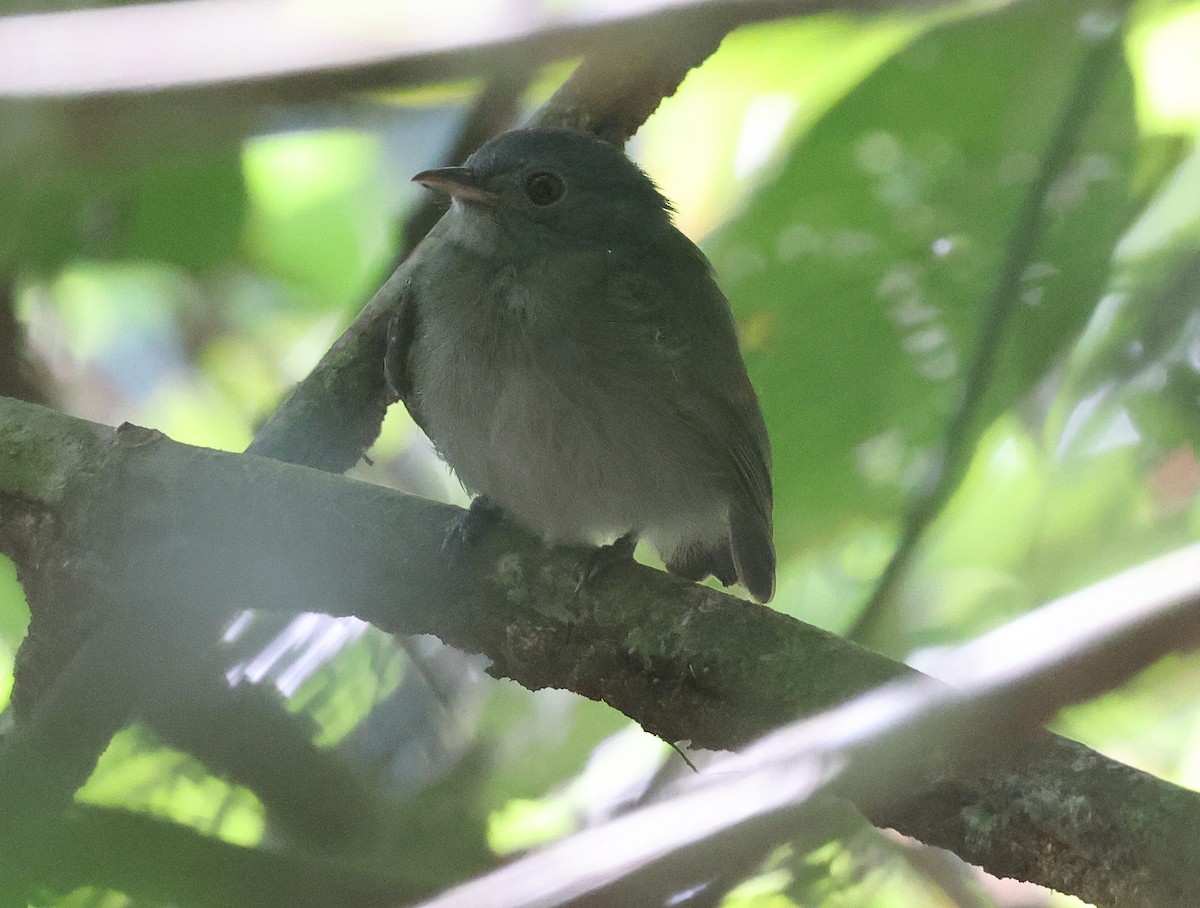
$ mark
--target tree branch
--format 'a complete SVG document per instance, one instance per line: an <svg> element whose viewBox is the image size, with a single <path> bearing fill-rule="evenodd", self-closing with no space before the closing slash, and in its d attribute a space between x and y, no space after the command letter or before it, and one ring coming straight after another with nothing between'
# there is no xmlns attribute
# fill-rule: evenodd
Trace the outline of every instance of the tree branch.
<svg viewBox="0 0 1200 908"><path fill-rule="evenodd" d="M224 613L231 601L287 612L321 610L358 615L393 633L431 633L458 647L490 656L492 673L533 688L555 686L608 702L667 740L690 740L699 748L734 748L795 717L822 711L884 681L916 674L899 664L783 615L642 566L621 567L577 596L573 594L578 552L546 549L519 529L505 524L451 561L439 543L458 509L338 477L255 458L191 448L141 430L105 431L27 404L0 399L0 503L16 490L52 512L64 533L36 573L82 574L94 588L97 569L115 598L154 611L136 617L140 627ZM1138 843L1169 839L1184 816L1193 821L1200 799L1063 739L1049 737L1008 763L963 776L949 771L933 790L877 818L913 836L947 845L972 863L1011 874L1013 854L1069 853L1093 872L1113 855L1095 848L1138 817ZM1193 640L1194 614L1181 610L1154 635L1120 639L1101 661L1114 672L1092 685L1115 683L1161 650ZM1079 863L1063 868L1046 859L1024 870L1035 882L1072 892ZM1144 595L1145 581L1134 578L1104 589L1109 599ZM1046 717L1052 704L1022 700L1023 720ZM971 827L970 817L988 817L990 837ZM1127 855L1150 861L1150 852L1135 842ZM4 457L37 467L8 471ZM1067 698L1089 695L1095 687L1064 690ZM1032 639L1056 639L1043 628ZM3 785L5 799L18 795Z"/></svg>
<svg viewBox="0 0 1200 908"><path fill-rule="evenodd" d="M1040 737L1040 722L1065 706L1102 692L1166 653L1200 646L1200 585L1195 572L1200 546L1192 546L1138 567L1043 608L958 649L939 667L949 685L924 677L897 680L824 714L778 729L739 754L717 757L669 799L556 843L535 854L423 903L421 908L471 908L485 899L491 908L599 907L667 903L671 894L703 885L780 842L797 841L800 852L824 842L833 796L845 797L877 819L903 817L914 793L955 780L970 788L980 774L993 783L1007 775L1003 800L961 804L949 846L961 854L965 841L989 840L992 871L1047 884L1100 905L1151 908L1194 906L1200 880L1193 856L1195 836L1200 835L1200 798L1144 776L1145 785L1162 791L1160 801L1116 802L1085 748L1076 747L1073 765L1054 760L1054 740L1008 760L1021 744ZM1029 754L1040 752L1058 772L1052 779L1025 775ZM1020 816L1044 831L1032 849L1012 820ZM918 797L922 810L934 802Z"/></svg>
<svg viewBox="0 0 1200 908"><path fill-rule="evenodd" d="M590 53L598 45L621 46L645 33L680 33L722 22L732 25L827 12L891 11L949 6L955 0L627 0L615 7L599 3L522 18L511 7L431 18L416 6L397 4L384 13L372 6L372 20L354 23L345 10L307 9L304 16L269 0L179 0L168 3L153 3L0 18L0 97L61 99L155 92L187 92L191 102L211 103L216 100L303 101L358 91L442 81L495 72L514 60L540 63ZM269 41L246 42L247 34L271 36Z"/></svg>
<svg viewBox="0 0 1200 908"><path fill-rule="evenodd" d="M617 146L623 146L658 107L662 100L673 95L690 70L699 65L716 51L722 40L739 23L731 11L723 15L718 11L686 27L676 21L664 22L634 33L619 44L611 42L591 53L532 119L530 125L563 127L591 133Z"/></svg>

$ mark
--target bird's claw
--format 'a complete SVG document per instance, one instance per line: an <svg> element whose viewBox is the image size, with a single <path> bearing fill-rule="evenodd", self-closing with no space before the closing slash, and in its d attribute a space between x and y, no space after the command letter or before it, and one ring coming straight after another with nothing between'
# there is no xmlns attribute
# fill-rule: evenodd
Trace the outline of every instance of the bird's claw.
<svg viewBox="0 0 1200 908"><path fill-rule="evenodd" d="M474 498L468 508L457 515L451 522L448 528L441 547L443 552L452 553L458 549L472 544L480 538L486 530L502 518L502 510L483 495Z"/></svg>
<svg viewBox="0 0 1200 908"><path fill-rule="evenodd" d="M615 566L631 561L638 540L635 533L627 533L611 543L590 550L580 563L573 594L578 595L584 587Z"/></svg>

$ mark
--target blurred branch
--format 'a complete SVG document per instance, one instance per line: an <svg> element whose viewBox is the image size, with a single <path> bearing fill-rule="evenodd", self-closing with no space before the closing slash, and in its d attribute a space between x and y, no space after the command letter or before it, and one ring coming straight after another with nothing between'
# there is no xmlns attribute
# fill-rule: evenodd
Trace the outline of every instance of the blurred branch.
<svg viewBox="0 0 1200 908"><path fill-rule="evenodd" d="M388 828L367 841L354 842L348 847L315 849L290 841L283 847L248 847L225 842L180 823L132 812L76 803L66 812L51 847L29 852L25 872L42 887L63 895L85 886L118 891L137 902L198 908L317 908L409 904L443 887L446 878L459 878L490 863L492 856L483 839L482 795L480 789L486 778L476 754L397 810ZM336 798L340 793L315 786L304 795L312 802Z"/></svg>
<svg viewBox="0 0 1200 908"><path fill-rule="evenodd" d="M347 479L264 460L183 446L145 430L105 430L20 402L0 399L0 504L14 492L52 512L61 534L38 547L39 559L22 563L23 577L51 575L75 589L104 588L113 599L153 611L129 614L132 624L147 629L224 614L230 601L253 601L260 609L353 613L392 633L428 633L492 660L491 672L534 689L550 686L603 700L668 740L690 739L698 748L734 748L796 717L821 711L892 678L916 676L910 669L786 616L645 567L625 565L575 596L578 552L548 549L515 527L504 525L450 561L440 548L448 524L460 510ZM883 749L835 786L872 816L924 841L935 842L986 868L1082 895L1085 881L1125 877L1144 894L1183 871L1168 866L1200 831L1200 797L1105 758L1073 742L1047 735L1009 761L964 773L955 762L1022 735L1061 706L1115 685L1161 654L1196 643L1200 549L1193 548L1102 583L964 649L943 670L964 686L960 694L928 680L867 699L839 717L858 716L863 736L849 746ZM793 765L801 742L835 743L824 718L778 748L750 752L775 761L769 778L746 776L755 798L732 798L743 818L770 792L764 816L792 806L828 776L832 751L818 751L821 773L803 784ZM172 669L176 655L147 645L139 650L150 680ZM28 796L22 789L0 784L5 802ZM36 714L17 734L38 741ZM12 750L0 754L0 778L7 778ZM878 800L876 793L894 789L912 798ZM696 834L726 821L680 826ZM771 833L794 832L791 819Z"/></svg>
<svg viewBox="0 0 1200 908"><path fill-rule="evenodd" d="M44 691L16 728L5 735L0 750L0 839L0 905L25 905L37 883L40 856L55 852L73 793L83 784L114 734L128 723L141 695L166 683L198 639L212 639L223 620L211 611L164 612L154 604L138 601L136 592L109 581L107 570L94 565L74 571L21 571L30 600L49 605L47 611L78 623L89 622L97 628L76 650L68 664L45 683ZM39 558L62 549L39 547ZM81 602L88 611L81 615L75 612ZM0 494L0 512L6 501Z"/></svg>
<svg viewBox="0 0 1200 908"><path fill-rule="evenodd" d="M356 91L450 80L492 72L514 60L542 63L592 52L600 44L618 48L648 32L679 33L724 21L724 26L827 12L889 11L952 5L956 0L625 0L621 4L601 3L522 15L510 5L472 7L458 16L443 8L433 15L421 5L407 4L298 8L268 0L179 0L167 3L151 3L0 18L0 97L66 99L102 95L187 91L193 96L213 93L272 102L305 100Z"/></svg>
<svg viewBox="0 0 1200 908"><path fill-rule="evenodd" d="M212 773L251 790L262 803L270 829L292 841L328 853L347 850L382 833L388 805L381 802L375 781L351 764L338 750L314 745L314 731L304 717L287 711L274 687L245 684L231 688L224 675L226 652L202 644L189 653L176 674L139 696L135 716L167 744L195 756Z"/></svg>
<svg viewBox="0 0 1200 908"><path fill-rule="evenodd" d="M1013 771L1015 765L995 758L1042 734L1040 725L1063 707L1103 692L1168 652L1200 646L1200 545L1143 565L1045 607L956 650L942 665L944 683L923 677L895 681L824 714L780 728L739 754L716 758L675 797L581 833L424 903L420 908L471 908L485 901L492 908L549 908L568 905L611 906L665 904L672 894L706 883L733 857L799 837L802 848L818 842L830 794L847 798L874 818L904 816L888 809L909 801L913 792L952 778L968 779L982 762L986 772ZM1073 791L1074 809L1067 809L1059 789L1012 784L1013 802L988 805L988 812L957 817L959 835L988 841L987 869L1031 880L1012 858L1030 847L1014 818L1027 808L1019 800L1052 797L1056 812L1046 812L1064 836L1042 845L1041 874L1031 879L1097 904L1143 908L1193 905L1200 887L1193 846L1200 831L1200 797L1176 788L1173 807L1157 804L1155 836L1146 837L1145 803L1131 810L1109 792L1090 765L1091 782ZM1105 836L1094 839L1096 811L1110 812ZM962 837L942 845L962 852ZM1061 787L1071 774L1054 781Z"/></svg>
<svg viewBox="0 0 1200 908"><path fill-rule="evenodd" d="M86 886L119 891L140 902L210 908L327 908L332 905L383 906L412 901L420 892L406 884L401 874L384 876L308 854L291 855L229 844L175 823L127 812L79 805L72 809L54 846L35 857L38 880L62 895Z"/></svg>
<svg viewBox="0 0 1200 908"><path fill-rule="evenodd" d="M857 640L868 640L886 610L927 528L932 524L956 488L970 460L979 419L1004 342L1006 328L1020 304L1019 282L1037 253L1045 223L1047 197L1057 179L1069 165L1094 108L1110 85L1110 76L1121 61L1124 45L1124 30L1115 27L1107 38L1096 43L1084 58L1072 94L1065 100L1055 129L1014 220L1006 251L994 284L983 309L980 332L957 405L947 421L938 462L923 489L914 496L897 547L876 584L869 600L846 637Z"/></svg>
<svg viewBox="0 0 1200 908"><path fill-rule="evenodd" d="M446 165L459 164L489 138L511 127L517 118L524 93L536 74L536 66L526 65L515 67L492 77L479 95L470 114L453 147L445 157ZM393 267L397 267L407 258L446 210L445 200L436 193L427 192L409 217L403 231L403 241Z"/></svg>
<svg viewBox="0 0 1200 908"><path fill-rule="evenodd" d="M0 396L8 396L35 403L50 403L44 391L34 379L34 368L26 357L24 347L24 333L16 318L16 287L13 275L0 270Z"/></svg>
<svg viewBox="0 0 1200 908"><path fill-rule="evenodd" d="M557 126L591 133L615 145L623 146L659 106L662 100L673 95L687 74L715 52L723 39L738 23L732 13L721 15L717 12L687 26L674 21L636 32L618 47L611 45L589 55L530 121L530 126Z"/></svg>
<svg viewBox="0 0 1200 908"><path fill-rule="evenodd" d="M402 263L444 212L433 193L427 193L404 227L402 249L396 270L308 375L259 428L246 452L340 473L354 465L376 439L389 402L383 371L387 323L407 275ZM518 109L521 97L534 72L526 65L493 78L479 96L458 137L447 163L458 163L486 139L509 126Z"/></svg>

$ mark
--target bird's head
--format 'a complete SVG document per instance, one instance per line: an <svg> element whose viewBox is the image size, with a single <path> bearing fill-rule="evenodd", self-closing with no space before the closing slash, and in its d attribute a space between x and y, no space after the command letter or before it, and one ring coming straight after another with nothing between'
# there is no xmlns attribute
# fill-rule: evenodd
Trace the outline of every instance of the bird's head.
<svg viewBox="0 0 1200 908"><path fill-rule="evenodd" d="M495 223L515 242L601 243L609 246L638 241L639 233L655 232L670 224L670 207L651 180L621 150L584 132L555 128L528 128L505 133L486 142L460 167L439 168L418 173L413 180L429 188L446 193L459 203L466 218L481 217Z"/></svg>

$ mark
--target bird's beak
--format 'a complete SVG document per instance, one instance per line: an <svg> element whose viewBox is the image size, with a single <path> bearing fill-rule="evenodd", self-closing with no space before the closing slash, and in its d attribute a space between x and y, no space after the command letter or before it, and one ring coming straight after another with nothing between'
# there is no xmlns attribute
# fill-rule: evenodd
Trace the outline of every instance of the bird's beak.
<svg viewBox="0 0 1200 908"><path fill-rule="evenodd" d="M496 194L485 189L476 173L467 167L446 167L424 171L412 177L412 181L431 189L445 193L455 198L489 204L494 204L500 199Z"/></svg>

